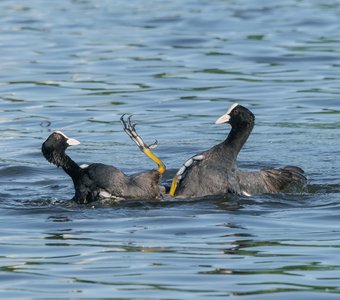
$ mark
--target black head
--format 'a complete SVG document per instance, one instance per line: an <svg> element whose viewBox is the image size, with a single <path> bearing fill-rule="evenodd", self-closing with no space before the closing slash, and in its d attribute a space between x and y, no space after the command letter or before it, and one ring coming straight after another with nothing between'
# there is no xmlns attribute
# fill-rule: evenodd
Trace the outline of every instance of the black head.
<svg viewBox="0 0 340 300"><path fill-rule="evenodd" d="M52 133L42 145L42 152L45 158L50 162L57 165L58 166L62 165L62 158L66 150L69 146L76 145L80 144L80 142L74 139L70 138L68 138L65 134L60 131L56 131Z"/></svg>
<svg viewBox="0 0 340 300"><path fill-rule="evenodd" d="M225 114L218 118L215 122L215 124L220 124L229 123L232 127L236 127L251 126L254 124L255 117L253 113L251 111L244 107L236 103L234 103Z"/></svg>

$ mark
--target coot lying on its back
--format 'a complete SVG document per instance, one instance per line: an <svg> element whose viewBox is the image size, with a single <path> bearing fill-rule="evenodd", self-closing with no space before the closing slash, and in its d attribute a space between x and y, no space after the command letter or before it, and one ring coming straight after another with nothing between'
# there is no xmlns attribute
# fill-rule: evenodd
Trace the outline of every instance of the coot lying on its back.
<svg viewBox="0 0 340 300"><path fill-rule="evenodd" d="M302 169L294 166L288 166L276 169L270 168L252 172L244 172L238 169L236 161L239 152L247 140L253 128L255 118L252 112L242 106L234 103L227 112L215 121L216 124L230 123L231 130L226 140L206 151L198 155L194 156L184 163L177 173L173 180L170 192L170 196L189 197L194 197L230 193L234 193L248 196L261 193L273 193L287 190L293 186L303 186L306 182L306 178Z"/></svg>
<svg viewBox="0 0 340 300"><path fill-rule="evenodd" d="M164 187L160 187L160 180L162 175L165 171L165 166L161 160L150 150L156 143L149 146L145 144L141 138L136 132L135 125L131 123L131 115L128 119L127 124L122 115L121 120L124 130L146 155L150 157L158 166L158 170L153 170L143 173L135 174L130 176L126 175L121 171L115 167L98 163L91 164L85 167L81 167L75 162L65 153L66 149L70 146L80 144L77 140L68 137L60 131L53 132L42 145L42 152L45 158L50 162L60 167L72 178L74 186L75 192L73 199L78 203L89 203L103 198L122 199L157 199L161 198L164 192Z"/></svg>

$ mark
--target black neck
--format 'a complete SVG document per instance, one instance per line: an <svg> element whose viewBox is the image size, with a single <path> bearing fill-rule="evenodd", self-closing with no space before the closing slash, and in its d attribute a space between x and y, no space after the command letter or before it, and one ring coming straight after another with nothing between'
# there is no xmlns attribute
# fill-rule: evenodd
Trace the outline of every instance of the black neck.
<svg viewBox="0 0 340 300"><path fill-rule="evenodd" d="M77 163L72 160L69 156L65 154L64 159L64 163L62 166L63 170L72 178L79 173L80 169L81 169Z"/></svg>
<svg viewBox="0 0 340 300"><path fill-rule="evenodd" d="M232 151L232 154L235 160L238 155L238 154L247 140L253 128L254 124L253 122L249 123L245 123L237 125L232 126L231 130L227 138L224 142L225 145L229 147Z"/></svg>
<svg viewBox="0 0 340 300"><path fill-rule="evenodd" d="M65 172L71 177L77 176L77 174L79 174L81 168L80 168L78 164L71 159L65 152L59 153L61 152L52 152L48 159L50 162L58 166L58 167L62 167Z"/></svg>

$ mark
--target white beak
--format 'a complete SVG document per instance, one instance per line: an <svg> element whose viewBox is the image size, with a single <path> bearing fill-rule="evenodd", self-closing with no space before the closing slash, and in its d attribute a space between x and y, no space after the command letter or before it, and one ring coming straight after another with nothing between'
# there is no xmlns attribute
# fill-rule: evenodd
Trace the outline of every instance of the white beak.
<svg viewBox="0 0 340 300"><path fill-rule="evenodd" d="M81 143L77 140L72 138L70 138L62 132L58 130L56 131L54 131L54 132L59 134L63 136L68 140L66 141L69 146L79 145Z"/></svg>
<svg viewBox="0 0 340 300"><path fill-rule="evenodd" d="M215 122L215 124L219 124L228 123L230 119L230 115L227 113L218 118Z"/></svg>
<svg viewBox="0 0 340 300"><path fill-rule="evenodd" d="M228 123L230 120L230 114L234 108L238 106L238 103L233 103L235 104L232 104L226 113L220 117L215 121L215 124L221 124Z"/></svg>
<svg viewBox="0 0 340 300"><path fill-rule="evenodd" d="M68 138L67 141L67 143L69 146L73 146L78 145L81 143L77 140L72 138Z"/></svg>

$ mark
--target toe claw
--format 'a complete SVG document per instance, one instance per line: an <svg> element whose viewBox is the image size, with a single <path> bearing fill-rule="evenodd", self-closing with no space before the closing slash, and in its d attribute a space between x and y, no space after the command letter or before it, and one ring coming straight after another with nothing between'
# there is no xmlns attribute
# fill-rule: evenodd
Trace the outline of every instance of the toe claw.
<svg viewBox="0 0 340 300"><path fill-rule="evenodd" d="M131 119L133 115L131 115L133 114L129 115L128 120L128 125L131 131L131 128L133 128L133 125Z"/></svg>
<svg viewBox="0 0 340 300"><path fill-rule="evenodd" d="M126 129L126 123L124 119L124 118L126 114L125 113L120 117L120 121L122 125L124 130Z"/></svg>

